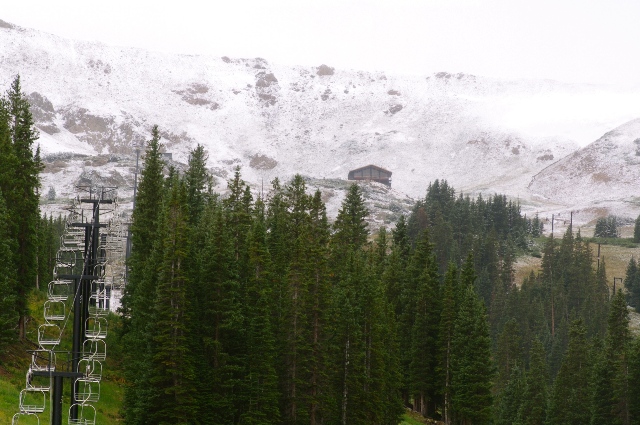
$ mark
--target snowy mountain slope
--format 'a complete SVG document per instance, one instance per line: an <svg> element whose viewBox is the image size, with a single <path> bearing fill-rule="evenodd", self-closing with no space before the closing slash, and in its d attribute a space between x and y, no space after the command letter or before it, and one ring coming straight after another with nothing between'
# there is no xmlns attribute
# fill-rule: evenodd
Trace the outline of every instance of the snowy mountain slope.
<svg viewBox="0 0 640 425"><path fill-rule="evenodd" d="M115 171L131 186L133 150L148 138L152 125L159 125L166 148L178 162L185 162L190 149L200 142L209 150L209 163L222 189L234 166L241 165L244 178L257 188L277 176L285 180L297 172L315 179L344 179L350 169L372 163L393 171L393 189L417 198L423 195L429 181L442 177L464 192L502 192L532 203L537 210L552 200L534 196L536 191L527 188L532 176L622 122L640 116L639 92L622 92L608 87L565 84L551 81L504 81L461 74L440 73L429 76L394 76L383 73L333 69L323 64L313 68L279 66L262 59L237 59L187 55L174 55L70 40L4 23L0 28L0 85L8 87L15 74L20 73L25 92L29 94L37 124L41 131L41 149L46 156L63 151L106 158L110 153L126 158L126 166L114 171L115 161L70 160L65 167L48 167L44 174L45 185L66 186L57 192L65 193L88 172L110 179Z"/></svg>
<svg viewBox="0 0 640 425"><path fill-rule="evenodd" d="M637 210L640 205L640 188L637 184L640 180L640 119L635 119L606 133L596 141L555 163L534 176L529 186L530 190L543 196L550 200L582 207L603 205L610 206L617 204L616 210Z"/></svg>

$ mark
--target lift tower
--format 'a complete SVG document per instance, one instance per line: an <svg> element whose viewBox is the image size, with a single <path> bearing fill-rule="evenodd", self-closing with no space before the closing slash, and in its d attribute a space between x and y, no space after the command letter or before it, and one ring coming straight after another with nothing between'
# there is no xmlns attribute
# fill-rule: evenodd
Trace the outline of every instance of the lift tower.
<svg viewBox="0 0 640 425"><path fill-rule="evenodd" d="M102 363L106 358L107 317L109 312L112 291L123 279L124 234L117 210L116 188L83 186L77 188L79 193L68 213L53 273L54 280L49 283L44 309L45 323L38 327L38 349L31 352L32 360L27 375L26 388L20 392L20 411L13 416L12 425L24 424L33 419L40 423L39 415L45 411L48 397L50 401L49 417L51 425L62 425L63 395L63 379L71 380L71 397L69 405L68 424L94 425L96 417L94 403L99 400ZM62 341L69 342L70 337L71 352L59 349ZM70 335L64 333L70 321L72 323Z"/></svg>

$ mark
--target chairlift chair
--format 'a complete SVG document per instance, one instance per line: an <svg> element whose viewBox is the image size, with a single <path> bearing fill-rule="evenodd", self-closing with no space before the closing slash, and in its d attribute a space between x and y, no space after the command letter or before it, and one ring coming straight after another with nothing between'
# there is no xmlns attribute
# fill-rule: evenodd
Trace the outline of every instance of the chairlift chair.
<svg viewBox="0 0 640 425"><path fill-rule="evenodd" d="M99 360L85 359L81 359L78 364L78 371L84 374L84 378L96 381L100 381L102 377L102 364Z"/></svg>
<svg viewBox="0 0 640 425"><path fill-rule="evenodd" d="M96 316L94 317L90 317L86 319L85 334L87 338L94 339L103 339L107 337L108 323L106 317Z"/></svg>
<svg viewBox="0 0 640 425"><path fill-rule="evenodd" d="M25 389L32 391L39 391L50 392L50 381L48 377L34 376L33 373L33 369L28 369L26 376L26 382ZM34 381L34 378L39 378L37 382ZM42 381L46 378L46 384Z"/></svg>
<svg viewBox="0 0 640 425"><path fill-rule="evenodd" d="M49 282L47 295L49 300L54 301L66 301L68 298L71 291L71 281L61 279L57 279Z"/></svg>
<svg viewBox="0 0 640 425"><path fill-rule="evenodd" d="M39 417L34 413L27 413L21 412L13 415L11 425L40 425Z"/></svg>
<svg viewBox="0 0 640 425"><path fill-rule="evenodd" d="M65 320L66 316L66 305L64 301L60 300L52 300L50 299L44 302L44 318L46 322L55 321L60 321Z"/></svg>
<svg viewBox="0 0 640 425"><path fill-rule="evenodd" d="M61 330L59 326L55 324L50 324L46 323L38 326L38 344L43 348L52 347L60 344L61 334Z"/></svg>
<svg viewBox="0 0 640 425"><path fill-rule="evenodd" d="M19 405L20 413L40 413L44 411L46 407L46 395L45 391L38 389L31 389L25 388L20 392Z"/></svg>
<svg viewBox="0 0 640 425"><path fill-rule="evenodd" d="M31 351L31 359L30 370L37 371L55 371L56 363L56 356L55 352L51 350L42 349L39 349Z"/></svg>
<svg viewBox="0 0 640 425"><path fill-rule="evenodd" d="M102 339L87 339L83 344L82 359L104 361L106 358L106 342Z"/></svg>
<svg viewBox="0 0 640 425"><path fill-rule="evenodd" d="M96 413L96 408L89 404L79 403L75 403L71 405L69 412L69 418L68 425L95 425ZM75 406L77 408L78 416L76 420L71 418L71 413Z"/></svg>
<svg viewBox="0 0 640 425"><path fill-rule="evenodd" d="M78 390L75 393L75 401L81 403L94 403L99 401L100 395L100 381L86 378L77 378L76 382Z"/></svg>

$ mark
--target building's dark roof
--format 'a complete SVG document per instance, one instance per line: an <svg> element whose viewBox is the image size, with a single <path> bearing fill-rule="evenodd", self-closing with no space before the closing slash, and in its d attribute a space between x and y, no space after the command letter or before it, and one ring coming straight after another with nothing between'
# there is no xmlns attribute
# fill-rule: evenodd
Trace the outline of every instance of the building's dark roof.
<svg viewBox="0 0 640 425"><path fill-rule="evenodd" d="M391 176L392 172L381 167L371 164L369 165L350 170L350 172L354 172L368 168L374 168L387 173Z"/></svg>

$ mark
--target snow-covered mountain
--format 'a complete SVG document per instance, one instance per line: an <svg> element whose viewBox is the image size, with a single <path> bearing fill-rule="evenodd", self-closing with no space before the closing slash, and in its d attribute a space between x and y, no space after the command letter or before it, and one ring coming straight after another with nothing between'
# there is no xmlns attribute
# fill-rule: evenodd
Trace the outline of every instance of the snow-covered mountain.
<svg viewBox="0 0 640 425"><path fill-rule="evenodd" d="M640 119L635 119L608 132L594 142L549 166L533 177L528 189L551 201L573 205L576 209L583 210L605 208L611 210L640 207L640 128Z"/></svg>
<svg viewBox="0 0 640 425"><path fill-rule="evenodd" d="M393 171L393 190L383 191L396 201L423 195L430 180L446 178L456 189L468 192L502 192L521 199L527 208L536 210L573 209L567 196L558 196L562 179L549 173L559 167L556 162L620 124L640 116L640 91L622 91L610 87L566 84L550 81L509 81L443 72L427 76L406 76L338 69L320 63L317 67L283 67L260 58L247 59L169 54L69 40L0 21L0 85L6 88L19 72L41 134L40 144L47 163L43 186L54 186L59 195L66 196L79 181L101 181L131 187L135 148L148 138L152 125L158 124L167 150L178 163L186 161L189 150L199 143L209 151L209 164L223 190L232 169L240 164L244 178L257 188L277 176L285 180L297 172L309 177L316 186L346 178L350 170L370 163ZM611 191L594 192L599 198L580 199L581 206L612 200ZM615 196L629 197L631 188L625 185ZM571 169L571 159L560 161ZM613 180L624 178L619 174L611 174Z"/></svg>

